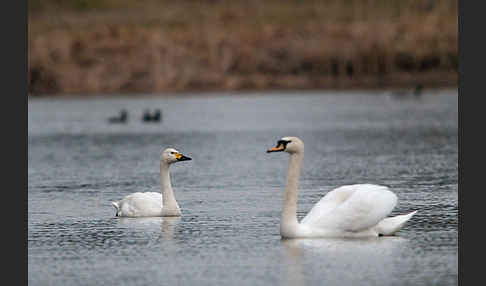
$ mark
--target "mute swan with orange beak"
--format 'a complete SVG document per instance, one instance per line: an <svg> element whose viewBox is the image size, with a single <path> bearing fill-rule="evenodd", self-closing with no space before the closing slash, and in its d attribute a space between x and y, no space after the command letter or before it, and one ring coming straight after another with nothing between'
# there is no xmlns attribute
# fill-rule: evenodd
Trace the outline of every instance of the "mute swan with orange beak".
<svg viewBox="0 0 486 286"><path fill-rule="evenodd" d="M175 198L170 180L169 169L170 165L176 162L191 160L191 158L184 156L178 151L172 148L167 148L162 153L160 157L160 171L162 190L162 194L157 192L139 192L133 193L118 201L112 203L112 204L116 210L116 216L125 217L149 217L172 216L181 216L180 208Z"/></svg>
<svg viewBox="0 0 486 286"><path fill-rule="evenodd" d="M282 238L344 237L361 237L394 235L416 212L387 218L397 203L397 196L385 186L366 184L360 184L341 186L327 193L309 212L299 223L296 215L298 184L304 151L304 143L298 137L285 137L278 141L277 146L267 150L267 153L284 151L290 154L289 164L285 192L284 205L281 213L280 232Z"/></svg>

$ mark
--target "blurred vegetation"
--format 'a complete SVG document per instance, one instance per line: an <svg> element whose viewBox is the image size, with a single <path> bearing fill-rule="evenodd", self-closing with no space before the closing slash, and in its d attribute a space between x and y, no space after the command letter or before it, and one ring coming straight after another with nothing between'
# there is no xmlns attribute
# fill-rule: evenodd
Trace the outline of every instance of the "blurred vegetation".
<svg viewBox="0 0 486 286"><path fill-rule="evenodd" d="M232 0L181 0L177 1L159 0L28 0L29 20L29 90L33 94L94 93L122 93L205 90L312 88L364 88L401 87L422 84L428 87L456 86L458 61L457 50L457 0Z"/></svg>

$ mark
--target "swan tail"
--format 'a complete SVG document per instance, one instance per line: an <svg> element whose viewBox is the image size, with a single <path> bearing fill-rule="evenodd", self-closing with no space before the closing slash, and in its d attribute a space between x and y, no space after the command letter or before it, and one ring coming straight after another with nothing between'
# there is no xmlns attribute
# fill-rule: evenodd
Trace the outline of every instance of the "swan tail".
<svg viewBox="0 0 486 286"><path fill-rule="evenodd" d="M379 222L377 226L375 226L375 229L379 235L389 236L394 234L403 227L406 222L411 219L413 215L415 215L417 211L413 211L413 212L404 215L400 215L392 217L386 218Z"/></svg>
<svg viewBox="0 0 486 286"><path fill-rule="evenodd" d="M116 209L116 213L115 216L119 216L119 212L120 208L118 202L111 202L112 206Z"/></svg>

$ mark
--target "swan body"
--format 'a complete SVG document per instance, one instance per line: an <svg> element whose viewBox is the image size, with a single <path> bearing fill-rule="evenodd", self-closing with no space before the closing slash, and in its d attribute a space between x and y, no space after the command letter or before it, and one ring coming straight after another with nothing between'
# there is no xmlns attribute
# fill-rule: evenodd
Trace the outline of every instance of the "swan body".
<svg viewBox="0 0 486 286"><path fill-rule="evenodd" d="M142 217L159 216L163 216L162 211L163 207L163 198L161 193L153 192L137 192L126 196L121 200L116 202L112 202L112 204L115 208L117 212L115 216L130 217Z"/></svg>
<svg viewBox="0 0 486 286"><path fill-rule="evenodd" d="M299 223L296 216L296 210L298 183L304 150L304 143L298 137L285 137L278 141L277 146L269 149L267 153L284 151L290 154L289 166L288 170L284 204L281 215L280 233L283 238L343 237L363 237L389 235L393 235L417 212L386 218L397 204L397 196L385 186L369 184L358 184L342 186L327 193L309 212Z"/></svg>
<svg viewBox="0 0 486 286"><path fill-rule="evenodd" d="M192 160L190 158L185 156L173 148L168 148L162 152L160 159L160 172L162 189L162 193L152 192L136 192L126 196L122 199L111 203L116 211L116 216L125 217L149 217L172 216L180 216L181 214L180 207L175 199L170 179L169 170L169 166L173 163L180 161Z"/></svg>

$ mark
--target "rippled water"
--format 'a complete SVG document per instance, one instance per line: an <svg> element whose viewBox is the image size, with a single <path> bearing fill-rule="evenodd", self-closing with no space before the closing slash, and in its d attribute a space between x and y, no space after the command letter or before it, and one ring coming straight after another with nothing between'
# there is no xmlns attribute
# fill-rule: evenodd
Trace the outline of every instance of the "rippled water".
<svg viewBox="0 0 486 286"><path fill-rule="evenodd" d="M458 131L456 91L432 91L419 98L399 99L380 92L336 92L260 93L226 96L198 95L174 98L160 97L136 97L76 99L29 99L28 108L28 278L30 285L414 285L456 285L458 273L457 252ZM358 183L374 183L388 185L400 200L392 215L419 209L418 213L396 236L370 239L328 239L280 240L279 219L282 204L288 156L282 153L266 154L265 150L283 136L299 136L306 144L300 183L298 214L301 219L326 192L340 185ZM135 191L160 191L158 152L168 146L174 147L194 159L172 165L171 174L175 194L183 213L182 218L116 218L110 202ZM163 123L143 124L140 119L144 109L157 107L163 110ZM106 118L115 114L123 107L129 111L129 123L120 125L108 124Z"/></svg>

